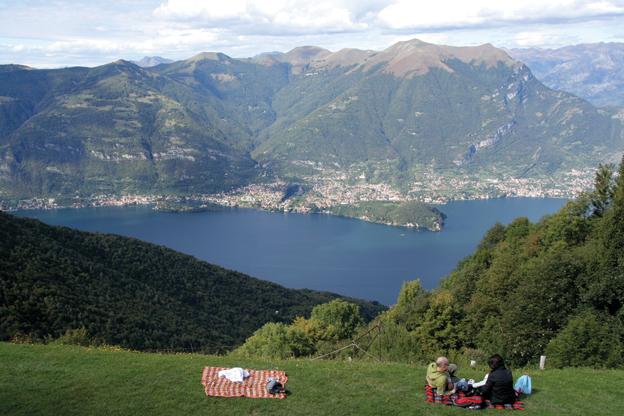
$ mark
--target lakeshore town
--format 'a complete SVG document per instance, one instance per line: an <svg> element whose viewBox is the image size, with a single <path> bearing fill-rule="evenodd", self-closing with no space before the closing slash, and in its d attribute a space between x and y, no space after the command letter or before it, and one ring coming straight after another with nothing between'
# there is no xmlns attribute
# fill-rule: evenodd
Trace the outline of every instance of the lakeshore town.
<svg viewBox="0 0 624 416"><path fill-rule="evenodd" d="M34 198L15 201L0 201L0 210L7 211L30 209L80 208L85 207L143 205L154 205L156 209L167 204L192 204L197 208L211 204L229 207L248 207L266 210L304 213L315 212L322 212L333 206L342 205L352 205L366 201L418 201L434 205L442 205L452 200L469 200L508 197L531 197L572 198L592 188L595 171L572 170L555 178L519 178L509 177L505 178L449 177L432 173L425 173L404 192L384 183L376 184L350 180L346 174L337 174L320 177L307 178L301 184L295 185L280 180L264 184L255 184L216 194L201 194L181 196L173 195L99 195L58 200L54 198Z"/></svg>

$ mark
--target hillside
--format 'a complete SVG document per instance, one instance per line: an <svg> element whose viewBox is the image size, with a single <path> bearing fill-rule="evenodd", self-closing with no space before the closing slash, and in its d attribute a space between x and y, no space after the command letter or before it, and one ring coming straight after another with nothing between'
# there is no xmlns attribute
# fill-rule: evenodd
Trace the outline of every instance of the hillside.
<svg viewBox="0 0 624 416"><path fill-rule="evenodd" d="M355 312L337 301L314 308L309 319L297 319L288 325L266 324L234 352L250 357L258 355L268 357L310 356L331 351L355 338L363 337L367 340L381 328L383 335L370 344L369 353L402 362L424 361L439 355L455 355L466 360L482 360L494 353L501 353L507 362L517 366L537 365L541 355L547 355L552 367L624 368L624 229L624 158L615 173L615 166L601 165L596 176L594 190L570 201L557 212L534 223L521 216L508 225L495 224L484 236L474 252L461 261L453 271L441 281L438 288L427 292L418 279L404 282L395 304L367 326L353 325ZM365 353L357 352L356 356L365 357Z"/></svg>
<svg viewBox="0 0 624 416"><path fill-rule="evenodd" d="M609 106L624 107L624 43L591 43L564 47L556 49L541 49L537 48L521 49L513 49L509 51L510 55L528 65L538 79L551 88L572 93L587 100L593 104L600 107Z"/></svg>
<svg viewBox="0 0 624 416"><path fill-rule="evenodd" d="M279 92L274 103L278 120L268 128L267 139L251 154L262 164L276 165L281 172L302 175L335 177L342 173L353 179L362 176L367 180L406 185L424 178L427 171L452 175L479 175L483 177L538 177L554 175L580 167L590 160L600 161L610 157L603 149L621 150L623 141L620 126L608 113L598 111L587 103L568 94L550 90L535 79L529 69L500 50L488 45L460 48L444 47L414 40L400 43L360 61L332 59L338 52L310 62L307 70Z"/></svg>
<svg viewBox="0 0 624 416"><path fill-rule="evenodd" d="M411 415L415 414L452 415L464 414L466 410L445 408L425 403L423 391L425 364L291 360L286 361L236 360L226 357L192 354L171 355L138 353L53 345L19 345L0 343L0 413L14 415L56 414L77 415L169 415L173 414L198 415L212 414L297 415ZM624 405L619 398L619 387L624 381L624 370L569 369L540 371L533 368L513 370L516 378L523 373L531 374L535 393L524 400L528 413L534 415L618 415L624 413ZM285 400L206 398L200 383L201 371L204 366L242 366L248 368L276 368L286 371L289 377L287 387L291 394ZM484 369L468 370L460 369L462 375L480 379ZM575 384L569 380L583 380Z"/></svg>
<svg viewBox="0 0 624 416"><path fill-rule="evenodd" d="M0 73L0 127L0 198L23 196L56 196L100 194L212 192L239 185L255 175L255 163L249 156L243 139L236 130L232 131L214 121L225 116L212 106L209 97L201 96L182 84L126 61L121 60L100 67L53 70L18 70Z"/></svg>
<svg viewBox="0 0 624 416"><path fill-rule="evenodd" d="M308 315L314 305L336 299L338 295L307 290L293 290L218 267L163 247L120 236L82 232L67 228L49 226L35 220L17 218L0 212L0 340L25 337L40 341L61 336L68 330L85 328L89 336L108 344L143 350L165 350L224 351L242 343L252 332L267 322L289 321L299 315ZM377 303L357 301L366 320L385 308Z"/></svg>
<svg viewBox="0 0 624 416"><path fill-rule="evenodd" d="M497 223L485 235L475 251L467 257L431 292L425 291L417 280L404 284L395 306L377 318L386 331L393 334L392 340L373 345L372 352L379 351L400 360L422 360L429 356L455 351L470 360L497 352L516 365L538 364L540 355L547 355L552 366L590 366L611 368L624 366L624 203L624 159L614 176L614 166L600 166L593 191L567 203L559 212L532 223L525 218L518 218L506 226Z"/></svg>
<svg viewBox="0 0 624 416"><path fill-rule="evenodd" d="M307 184L310 192L299 201L303 206L323 208L344 202L345 189L355 190L359 201L393 198L428 200L434 197L485 197L518 193L532 187L543 193L559 188L568 193L579 187L573 175L606 161L615 161L624 148L621 114L614 110L601 110L570 94L552 90L537 80L526 66L490 44L473 47L454 47L430 44L415 39L393 45L382 51L342 50L334 52L314 47L297 48L285 54L266 54L247 59L235 59L221 53L202 53L185 60L144 68L122 60L98 67L40 70L14 65L0 66L0 200L39 197L89 197L102 194L197 195L232 190L251 184L271 184L281 181Z"/></svg>

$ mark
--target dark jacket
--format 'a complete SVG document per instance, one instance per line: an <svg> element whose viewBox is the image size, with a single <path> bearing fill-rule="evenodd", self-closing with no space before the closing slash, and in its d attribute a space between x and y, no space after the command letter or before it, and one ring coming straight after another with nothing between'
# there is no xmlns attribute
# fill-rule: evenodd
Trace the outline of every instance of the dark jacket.
<svg viewBox="0 0 624 416"><path fill-rule="evenodd" d="M488 376L486 383L481 389L483 397L490 400L492 404L501 404L514 403L516 400L516 395L513 386L513 379L511 371L502 366L491 371Z"/></svg>

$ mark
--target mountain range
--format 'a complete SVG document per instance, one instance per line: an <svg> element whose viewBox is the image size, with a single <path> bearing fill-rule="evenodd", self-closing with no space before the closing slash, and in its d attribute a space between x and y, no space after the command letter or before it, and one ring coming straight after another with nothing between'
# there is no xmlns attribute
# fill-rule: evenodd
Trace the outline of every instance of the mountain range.
<svg viewBox="0 0 624 416"><path fill-rule="evenodd" d="M413 40L398 43L382 51L346 49L335 52L316 47L299 47L287 53L272 53L239 60L220 53L202 53L188 59L146 68L121 60L100 67L39 70L17 65L0 65L0 199L81 196L100 194L169 194L182 195L214 193L254 183L290 182L388 185L407 194L432 178L475 178L482 180L549 178L555 181L570 171L587 169L605 161L615 161L624 148L623 111L616 109L600 109L569 93L552 90L536 79L528 67L490 44L473 47L450 47Z"/></svg>
<svg viewBox="0 0 624 416"><path fill-rule="evenodd" d="M146 56L141 59L142 60L136 61L130 61L133 63L139 66L144 67L151 67L163 64L173 63L173 60L165 58L158 56Z"/></svg>
<svg viewBox="0 0 624 416"><path fill-rule="evenodd" d="M542 49L538 48L520 49L513 49L509 51L510 55L528 65L538 79L551 88L566 91L586 99L596 106L624 106L624 43L596 43L568 46L556 49Z"/></svg>

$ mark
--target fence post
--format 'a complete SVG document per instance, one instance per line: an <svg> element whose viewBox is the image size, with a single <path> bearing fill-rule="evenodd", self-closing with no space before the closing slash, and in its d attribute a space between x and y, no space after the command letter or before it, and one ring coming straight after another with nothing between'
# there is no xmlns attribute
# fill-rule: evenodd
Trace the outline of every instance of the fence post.
<svg viewBox="0 0 624 416"><path fill-rule="evenodd" d="M379 356L379 360L381 363L382 359L382 347L381 332L382 334L381 320L378 325L378 334Z"/></svg>
<svg viewBox="0 0 624 416"><path fill-rule="evenodd" d="M545 355L541 355L540 358L540 362L539 366L540 370L544 370L545 369L546 357Z"/></svg>

